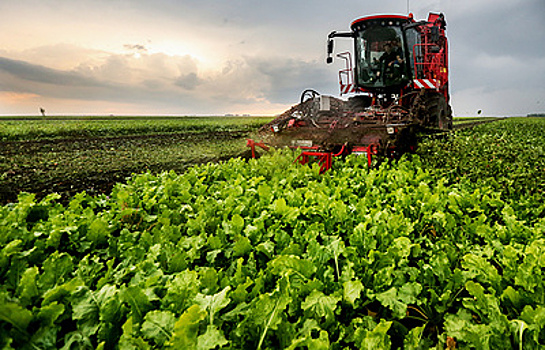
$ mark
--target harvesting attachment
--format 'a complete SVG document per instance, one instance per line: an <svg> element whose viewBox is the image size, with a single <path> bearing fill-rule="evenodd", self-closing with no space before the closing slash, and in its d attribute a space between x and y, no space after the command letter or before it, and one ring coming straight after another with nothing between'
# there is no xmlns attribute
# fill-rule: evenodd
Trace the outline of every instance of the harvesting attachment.
<svg viewBox="0 0 545 350"><path fill-rule="evenodd" d="M340 97L323 95L312 89L304 90L299 103L260 129L261 144L279 147L289 147L301 149L301 154L296 161L305 164L314 158L320 165L322 173L331 168L332 158L352 154L366 156L370 166L374 156L396 158L407 152L415 151L419 134L452 129L452 113L449 104L448 43L446 36L446 22L443 14L430 13L427 20L415 21L412 15L379 15L365 16L351 22L350 31L342 32L332 31L327 38L327 63L333 63L334 40L340 38L351 40L353 44L353 52L341 52L335 56L345 63L338 73ZM248 143L254 153L256 144Z"/></svg>
<svg viewBox="0 0 545 350"><path fill-rule="evenodd" d="M252 154L252 158L256 158L256 147L259 147L266 151L268 151L270 148L262 142L256 142L252 139L247 139L247 147L250 147L251 149Z"/></svg>
<svg viewBox="0 0 545 350"><path fill-rule="evenodd" d="M344 145L339 152L335 154L329 152L319 151L318 147L301 147L302 151L300 155L296 158L295 162L298 162L303 165L307 164L310 160L314 159L320 166L320 174L322 174L326 171L330 169L332 165L332 158L337 157L343 155L345 151Z"/></svg>

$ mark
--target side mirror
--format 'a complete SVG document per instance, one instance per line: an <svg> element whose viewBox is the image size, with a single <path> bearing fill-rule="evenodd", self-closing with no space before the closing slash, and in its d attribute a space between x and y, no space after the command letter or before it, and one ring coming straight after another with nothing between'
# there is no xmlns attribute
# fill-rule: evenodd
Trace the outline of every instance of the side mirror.
<svg viewBox="0 0 545 350"><path fill-rule="evenodd" d="M329 64L333 62L333 58L332 56L334 48L334 42L332 39L328 39L327 48L327 54L326 63Z"/></svg>

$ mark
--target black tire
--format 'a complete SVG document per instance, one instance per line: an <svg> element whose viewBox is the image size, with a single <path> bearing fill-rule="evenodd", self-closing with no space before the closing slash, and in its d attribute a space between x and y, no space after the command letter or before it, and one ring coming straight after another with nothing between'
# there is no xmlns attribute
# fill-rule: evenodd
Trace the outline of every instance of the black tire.
<svg viewBox="0 0 545 350"><path fill-rule="evenodd" d="M395 143L396 147L400 152L401 154L409 152L413 152L416 150L418 143L418 138L417 136L418 128L414 126L410 126L401 130L398 135Z"/></svg>
<svg viewBox="0 0 545 350"><path fill-rule="evenodd" d="M361 112L362 112L371 105L373 99L369 96L361 95L358 96L354 96L349 98L347 102L348 103L347 105L348 111L356 113Z"/></svg>
<svg viewBox="0 0 545 350"><path fill-rule="evenodd" d="M419 99L417 106L413 106L417 118L422 126L430 128L448 130L452 130L452 111L444 96L435 92L428 92Z"/></svg>

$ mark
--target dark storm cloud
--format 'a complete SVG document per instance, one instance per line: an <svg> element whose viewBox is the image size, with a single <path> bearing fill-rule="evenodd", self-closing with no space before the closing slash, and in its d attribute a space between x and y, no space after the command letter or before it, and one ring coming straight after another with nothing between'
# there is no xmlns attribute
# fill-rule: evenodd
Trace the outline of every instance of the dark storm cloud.
<svg viewBox="0 0 545 350"><path fill-rule="evenodd" d="M254 84L253 78L260 77L261 80L267 80L259 70L243 61L237 67L227 67L221 74L205 79L201 78L194 72L188 72L169 79L150 78L134 83L124 83L124 76L130 76L133 70L124 64L121 57L113 55L107 59L103 66L67 71L52 69L22 61L14 60L0 57L0 90L21 93L28 93L47 98L96 102L113 102L145 106L147 108L154 106L161 110L182 111L198 111L198 113L223 113L231 108L232 104L245 105L257 103L263 95L263 86ZM111 74L103 74L111 69L113 60L116 68L124 73L117 75L118 80L106 79L111 78ZM282 82L274 81L274 92L285 90ZM180 57L177 62L189 66L187 57ZM262 70L264 62L257 65ZM286 67L294 64L289 62Z"/></svg>
<svg viewBox="0 0 545 350"><path fill-rule="evenodd" d="M488 9L486 13L468 11L457 14L453 19L455 25L448 26L449 32L452 36L451 41L455 40L460 47L466 47L474 53L486 52L492 55L506 55L524 59L531 57L542 56L544 52L545 34L545 0L508 3L504 6L492 7Z"/></svg>
<svg viewBox="0 0 545 350"><path fill-rule="evenodd" d="M545 84L542 78L545 74L545 0L520 0L518 1L503 1L496 6L473 6L454 8L447 17L447 28L450 44L450 74L454 111L462 114L471 113L480 108L491 114L523 114L541 107L527 102L536 99L545 92Z"/></svg>
<svg viewBox="0 0 545 350"><path fill-rule="evenodd" d="M102 84L92 79L80 75L74 72L64 71L53 69L39 65L32 64L24 61L10 59L4 57L0 57L0 70L24 80L40 83L62 86L78 86L97 87L102 86Z"/></svg>
<svg viewBox="0 0 545 350"><path fill-rule="evenodd" d="M263 89L266 99L274 103L293 103L297 101L299 95L306 89L311 88L324 91L328 88L331 73L322 62L300 60L296 59L279 57L253 57L246 60L249 66L256 70L265 80L268 84Z"/></svg>
<svg viewBox="0 0 545 350"><path fill-rule="evenodd" d="M192 72L190 73L184 74L179 76L175 81L175 85L187 90L194 90L201 82L196 73Z"/></svg>
<svg viewBox="0 0 545 350"><path fill-rule="evenodd" d="M61 98L67 98L91 101L110 101L127 102L135 100L151 102L158 99L160 102L164 92L151 93L153 90L116 83L102 81L85 76L75 71L63 71L32 64L27 62L9 59L0 57L0 71L5 77L2 81L9 81L9 83L0 85L6 91L14 91L31 93L46 97Z"/></svg>

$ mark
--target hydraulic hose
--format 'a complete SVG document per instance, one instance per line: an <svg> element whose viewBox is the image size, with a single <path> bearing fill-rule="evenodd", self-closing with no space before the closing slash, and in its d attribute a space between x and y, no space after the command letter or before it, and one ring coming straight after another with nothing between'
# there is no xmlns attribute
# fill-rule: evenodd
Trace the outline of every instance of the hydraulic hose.
<svg viewBox="0 0 545 350"><path fill-rule="evenodd" d="M306 89L306 91L305 89L301 95L300 102L301 103L303 103L305 101L305 97L308 95L311 98L313 98L317 96L322 95L320 93L312 89Z"/></svg>

